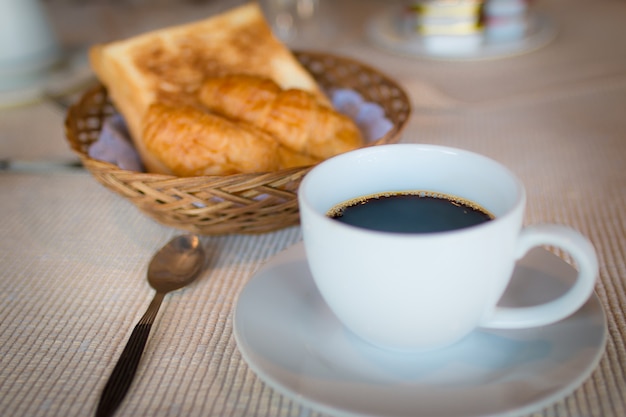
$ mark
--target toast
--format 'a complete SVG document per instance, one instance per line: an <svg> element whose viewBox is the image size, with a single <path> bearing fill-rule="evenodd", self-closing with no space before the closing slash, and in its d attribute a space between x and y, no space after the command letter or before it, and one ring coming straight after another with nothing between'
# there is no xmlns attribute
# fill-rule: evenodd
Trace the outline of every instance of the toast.
<svg viewBox="0 0 626 417"><path fill-rule="evenodd" d="M151 105L157 102L175 106L201 106L197 98L197 92L207 78L235 73L267 77L273 80L282 88L296 88L312 93L320 103L330 106L328 101L311 76L284 44L274 37L257 3L249 3L200 21L153 31L127 39L93 46L89 52L90 65L99 79L107 88L112 101L120 113L124 116L134 143L148 171L161 172L161 166L146 149L143 140L143 119Z"/></svg>

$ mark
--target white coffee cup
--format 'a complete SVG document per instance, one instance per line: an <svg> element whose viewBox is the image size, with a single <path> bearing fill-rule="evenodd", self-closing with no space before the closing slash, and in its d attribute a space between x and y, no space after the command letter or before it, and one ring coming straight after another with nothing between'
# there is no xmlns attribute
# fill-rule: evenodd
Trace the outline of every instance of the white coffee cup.
<svg viewBox="0 0 626 417"><path fill-rule="evenodd" d="M0 0L0 60L0 90L9 89L27 84L42 71L46 70L58 62L61 57L61 49L43 8L39 0Z"/></svg>
<svg viewBox="0 0 626 417"><path fill-rule="evenodd" d="M459 149L421 144L393 144L360 149L331 158L314 167L304 178L299 189L299 204L305 250L310 269L321 295L340 321L357 336L377 346L403 351L419 351L439 348L455 343L478 327L512 329L546 325L564 319L579 309L592 294L598 269L596 254L590 242L579 233L568 227L552 224L522 227L526 198L524 186L506 167L484 156ZM344 224L327 216L329 210L341 203L359 197L385 192L411 191L426 190L464 198L480 205L496 217L492 220L472 227L443 232L406 234L376 231ZM544 304L521 308L505 308L496 306L508 284L517 260L532 248L543 245L558 247L571 255L579 270L576 282L563 296Z"/></svg>

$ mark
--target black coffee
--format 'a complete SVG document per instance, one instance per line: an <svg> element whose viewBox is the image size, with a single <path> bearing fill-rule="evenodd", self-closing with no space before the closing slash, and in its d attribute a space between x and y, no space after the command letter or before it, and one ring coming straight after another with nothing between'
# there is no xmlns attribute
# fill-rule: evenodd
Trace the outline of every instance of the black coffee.
<svg viewBox="0 0 626 417"><path fill-rule="evenodd" d="M388 193L366 196L342 203L332 208L326 215L341 222L358 227L381 231L401 233L428 233L454 230L473 226L492 220L493 216L479 205L466 200L436 193L418 191L403 193Z"/></svg>

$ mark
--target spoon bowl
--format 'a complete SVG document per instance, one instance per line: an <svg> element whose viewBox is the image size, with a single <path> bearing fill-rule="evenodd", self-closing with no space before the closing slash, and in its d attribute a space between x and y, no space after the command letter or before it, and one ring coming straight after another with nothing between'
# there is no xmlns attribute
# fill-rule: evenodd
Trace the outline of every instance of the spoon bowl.
<svg viewBox="0 0 626 417"><path fill-rule="evenodd" d="M147 277L150 285L156 290L156 294L145 313L135 327L125 347L102 392L96 412L96 417L112 416L123 400L132 382L148 338L153 323L162 301L167 293L181 288L191 283L197 278L205 263L205 254L198 237L194 235L182 235L172 239L154 255L148 267Z"/></svg>
<svg viewBox="0 0 626 417"><path fill-rule="evenodd" d="M204 264L205 254L198 237L194 235L183 235L174 238L154 255L148 267L147 276L148 281L152 288L159 292L165 293L179 289L187 285L196 279Z"/></svg>

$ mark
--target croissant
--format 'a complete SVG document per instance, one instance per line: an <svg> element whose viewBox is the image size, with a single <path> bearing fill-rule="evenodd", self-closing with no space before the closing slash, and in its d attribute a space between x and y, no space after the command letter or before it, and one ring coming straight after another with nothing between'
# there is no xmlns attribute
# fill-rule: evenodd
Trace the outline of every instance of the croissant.
<svg viewBox="0 0 626 417"><path fill-rule="evenodd" d="M217 175L272 171L281 168L281 158L278 142L268 134L253 126L242 123L235 123L222 117L191 106L171 106L156 102L149 107L143 119L143 145L149 157L147 163L151 163L160 172L180 176Z"/></svg>
<svg viewBox="0 0 626 417"><path fill-rule="evenodd" d="M199 101L210 110L231 119L248 123L270 134L284 146L296 153L307 155L315 159L324 159L360 147L363 141L360 131L351 119L317 100L313 94L299 89L290 89L284 90L271 79L254 76L234 74L206 79L199 91Z"/></svg>

